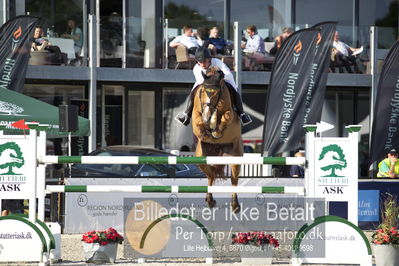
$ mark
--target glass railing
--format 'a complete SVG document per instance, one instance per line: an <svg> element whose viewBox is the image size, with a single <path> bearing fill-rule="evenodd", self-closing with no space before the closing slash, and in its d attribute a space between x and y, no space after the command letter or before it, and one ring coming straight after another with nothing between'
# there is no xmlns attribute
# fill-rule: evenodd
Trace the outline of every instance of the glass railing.
<svg viewBox="0 0 399 266"><path fill-rule="evenodd" d="M182 27L187 21L177 19L165 20L164 27L160 30L155 30L154 19L144 19L136 17L127 17L125 30L123 27L122 18L114 16L101 17L99 37L99 63L100 67L170 69L192 69L195 63L194 52L187 50L179 50L170 46L174 38L182 34ZM193 32L199 37L203 28L211 28L215 26L219 28L219 36L225 39L227 45L224 49L213 52L213 56L217 57L233 70L239 69L243 71L271 71L274 60L274 55L271 50L274 45L274 40L287 25L272 24L256 25L258 34L263 41L265 52L256 58L249 52L245 51L245 40L249 38L246 32L246 25L239 24L238 42L234 44L234 23L229 23L228 34L224 34L223 21L188 21L193 27ZM64 38L55 30L50 29L49 39L54 46L58 46L59 50L55 49L55 53L48 58L43 58L43 55L32 55L29 63L35 65L45 64L56 65L81 66L87 65L87 56L88 46L87 41L79 54L75 53L73 40ZM337 29L340 36L340 40L352 47L357 48L363 47L363 52L357 56L362 66L362 73L370 74L370 27L364 26L354 28L350 26L342 26L338 24ZM377 60L382 60L397 39L397 28L376 27L377 53ZM235 60L236 51L240 51L242 58L240 68L235 67ZM292 25L291 27L295 30L311 27L313 25ZM340 73L339 68L330 68L330 72ZM82 37L88 36L86 26ZM344 68L343 73L349 72ZM52 60L58 62L54 64Z"/></svg>

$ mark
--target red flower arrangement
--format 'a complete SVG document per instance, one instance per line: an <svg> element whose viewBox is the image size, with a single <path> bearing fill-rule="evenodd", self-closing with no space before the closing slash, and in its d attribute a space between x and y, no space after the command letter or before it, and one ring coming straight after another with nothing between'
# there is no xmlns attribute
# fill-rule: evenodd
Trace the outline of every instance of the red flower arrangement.
<svg viewBox="0 0 399 266"><path fill-rule="evenodd" d="M270 234L266 234L263 232L251 232L245 233L239 232L241 233L233 234L232 237L232 244L255 245L254 246L270 245L269 244L274 246L276 249L279 245L279 244L278 240L271 235Z"/></svg>
<svg viewBox="0 0 399 266"><path fill-rule="evenodd" d="M86 243L98 243L101 245L107 245L108 243L112 243L116 242L120 244L122 243L124 239L114 228L110 227L110 228L103 231L90 231L82 235L82 240Z"/></svg>
<svg viewBox="0 0 399 266"><path fill-rule="evenodd" d="M397 197L397 195L393 195L389 193L386 193L385 199L382 204L381 211L381 216L382 222L379 226L377 230L373 233L371 239L371 243L378 245L391 245L399 247L399 232L397 226L397 221L399 214L399 203Z"/></svg>
<svg viewBox="0 0 399 266"><path fill-rule="evenodd" d="M371 242L378 245L387 245L389 244L399 246L399 232L397 228L398 227L391 227L384 225L382 225L373 233Z"/></svg>

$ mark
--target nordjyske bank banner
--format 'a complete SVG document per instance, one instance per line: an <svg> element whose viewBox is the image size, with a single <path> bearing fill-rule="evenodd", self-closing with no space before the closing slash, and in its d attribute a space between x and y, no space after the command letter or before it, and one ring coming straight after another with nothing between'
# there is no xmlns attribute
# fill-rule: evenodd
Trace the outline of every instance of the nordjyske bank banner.
<svg viewBox="0 0 399 266"><path fill-rule="evenodd" d="M311 67L314 60L315 53L316 39L320 29L302 29L294 33L283 42L282 47L278 50L272 70L266 108L263 135L263 152L270 156L280 152L292 150L298 146L303 135L297 132L303 132L303 124L305 112L304 98L308 92L309 77L311 72Z"/></svg>
<svg viewBox="0 0 399 266"><path fill-rule="evenodd" d="M372 126L370 154L370 164L377 160L381 160L386 154L386 150L399 149L399 67L399 41L396 41L385 59L379 79L377 90L373 121Z"/></svg>

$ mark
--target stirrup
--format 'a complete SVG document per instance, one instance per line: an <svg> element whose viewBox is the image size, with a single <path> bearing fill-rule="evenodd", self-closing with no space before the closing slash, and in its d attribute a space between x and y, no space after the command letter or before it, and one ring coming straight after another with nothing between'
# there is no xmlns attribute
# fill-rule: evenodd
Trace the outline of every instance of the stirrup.
<svg viewBox="0 0 399 266"><path fill-rule="evenodd" d="M187 126L190 122L188 118L188 115L187 114L183 112L184 113L180 113L176 115L175 120L181 124L185 126Z"/></svg>
<svg viewBox="0 0 399 266"><path fill-rule="evenodd" d="M251 123L252 123L252 119L251 119L250 115L246 114L247 113L243 113L240 115L240 119L242 126L245 126Z"/></svg>

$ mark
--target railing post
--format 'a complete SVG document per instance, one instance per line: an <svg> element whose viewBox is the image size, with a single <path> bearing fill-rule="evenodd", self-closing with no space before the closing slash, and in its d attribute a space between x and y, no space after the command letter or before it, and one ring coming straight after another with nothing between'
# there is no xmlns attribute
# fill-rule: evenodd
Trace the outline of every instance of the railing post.
<svg viewBox="0 0 399 266"><path fill-rule="evenodd" d="M235 21L234 24L234 61L236 76L235 75L236 80L236 84L238 88L238 91L241 95L241 80L242 62L241 43L241 32L239 26L239 22Z"/></svg>
<svg viewBox="0 0 399 266"><path fill-rule="evenodd" d="M90 74L89 85L89 111L90 129L91 133L89 137L88 152L90 152L96 149L96 118L97 114L96 111L97 105L96 107L97 91L97 58L97 45L96 16L91 14L89 16L89 38L90 38L89 42L90 46L89 63Z"/></svg>
<svg viewBox="0 0 399 266"><path fill-rule="evenodd" d="M164 69L168 69L168 47L169 49L168 40L168 19L164 19L164 25L163 23L164 29L164 35L165 41L164 39L165 51L164 68Z"/></svg>
<svg viewBox="0 0 399 266"><path fill-rule="evenodd" d="M305 155L306 159L307 167L305 167L305 185L305 195L308 197L314 197L315 193L315 170L314 163L316 158L315 157L315 135L317 127L316 125L304 125L304 128L306 132L306 137L305 141L306 141Z"/></svg>
<svg viewBox="0 0 399 266"><path fill-rule="evenodd" d="M373 121L374 117L374 110L376 98L377 88L378 84L377 84L379 76L378 75L378 62L377 57L378 41L378 32L377 27L371 25L370 30L370 72L372 79L372 81L370 93L370 107L369 126L370 124L369 131L369 146L371 146L372 126ZM371 170L377 169L376 168L376 163L371 164Z"/></svg>

